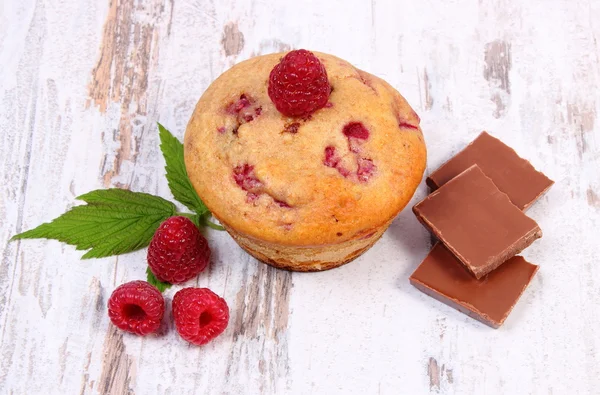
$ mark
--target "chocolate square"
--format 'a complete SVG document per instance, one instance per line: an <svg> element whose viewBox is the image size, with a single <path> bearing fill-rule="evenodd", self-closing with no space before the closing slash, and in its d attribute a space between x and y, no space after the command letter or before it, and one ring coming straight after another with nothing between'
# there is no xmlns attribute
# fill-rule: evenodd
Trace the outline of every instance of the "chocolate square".
<svg viewBox="0 0 600 395"><path fill-rule="evenodd" d="M451 252L438 242L411 276L410 281L414 286L426 294L494 328L500 327L510 313L522 294L533 278L539 267L528 262L521 256L512 257L498 268L479 280L469 274Z"/></svg>
<svg viewBox="0 0 600 395"><path fill-rule="evenodd" d="M421 223L431 231L476 278L481 278L521 251L542 235L541 230L535 221L525 215L518 207L511 203L507 195L499 190L490 178L486 176L478 166L474 165L442 186L413 207L413 211Z"/></svg>
<svg viewBox="0 0 600 395"><path fill-rule="evenodd" d="M548 190L555 183L542 173L537 171L527 160L520 158L515 151L496 138L483 131L473 142L429 175L425 183L434 191L471 166L476 164L495 183L499 190L507 194L510 200L518 207L523 210L527 208Z"/></svg>

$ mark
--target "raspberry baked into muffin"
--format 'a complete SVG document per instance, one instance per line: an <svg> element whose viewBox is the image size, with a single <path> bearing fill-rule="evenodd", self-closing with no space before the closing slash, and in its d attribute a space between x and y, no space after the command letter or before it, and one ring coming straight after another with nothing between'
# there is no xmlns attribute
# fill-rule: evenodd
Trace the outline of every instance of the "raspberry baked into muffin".
<svg viewBox="0 0 600 395"><path fill-rule="evenodd" d="M421 180L426 165L426 149L417 115L402 96L386 82L354 67L346 61L328 54L300 50L256 57L238 64L224 73L210 85L199 101L187 128L184 142L186 167L193 186L213 214L242 248L261 261L280 268L297 271L318 271L337 267L361 255L375 243L409 201Z"/></svg>

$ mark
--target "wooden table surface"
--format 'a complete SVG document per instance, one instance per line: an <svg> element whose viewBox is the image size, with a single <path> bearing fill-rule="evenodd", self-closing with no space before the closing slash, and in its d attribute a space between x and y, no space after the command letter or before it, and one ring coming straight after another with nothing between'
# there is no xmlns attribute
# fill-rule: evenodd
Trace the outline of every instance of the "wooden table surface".
<svg viewBox="0 0 600 395"><path fill-rule="evenodd" d="M0 394L271 394L600 394L600 175L600 2L596 0L455 1L370 0L311 1L217 0L3 0L0 9ZM542 268L501 330L493 330L418 292L407 279L430 248L430 238L407 208L376 246L359 259L337 270L314 274L293 274L268 267L246 255L225 232L207 231L214 255L210 269L196 281L224 296L231 308L230 326L218 340L200 349L179 339L169 317L157 337L142 338L116 331L107 318L106 303L115 286L144 276L146 264L144 251L114 258L80 261L81 252L54 241L7 242L11 236L60 215L75 202L74 197L96 188L119 187L171 197L164 176L155 121L160 121L181 138L196 101L211 81L235 63L255 55L302 47L332 53L387 80L403 94L420 115L428 149L428 173L485 129L503 140L557 182L528 212L542 227L545 236L524 252L525 257ZM412 203L427 193L423 182ZM179 286L166 292L168 304Z"/></svg>

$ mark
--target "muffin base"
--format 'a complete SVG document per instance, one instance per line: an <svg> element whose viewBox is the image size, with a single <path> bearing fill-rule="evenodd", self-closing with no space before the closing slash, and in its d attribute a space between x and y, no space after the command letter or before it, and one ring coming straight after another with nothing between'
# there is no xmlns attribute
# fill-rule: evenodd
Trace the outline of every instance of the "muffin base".
<svg viewBox="0 0 600 395"><path fill-rule="evenodd" d="M275 245L254 239L246 236L225 225L226 230L238 244L251 255L262 262L274 267L290 271L307 272L315 272L329 270L343 265L357 258L373 246L388 228L392 221L374 229L366 235L337 244L305 247Z"/></svg>

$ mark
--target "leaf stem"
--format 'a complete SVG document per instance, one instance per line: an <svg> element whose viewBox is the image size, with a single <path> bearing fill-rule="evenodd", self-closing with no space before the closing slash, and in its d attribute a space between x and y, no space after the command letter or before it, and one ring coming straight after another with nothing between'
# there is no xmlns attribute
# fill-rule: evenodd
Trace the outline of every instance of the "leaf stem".
<svg viewBox="0 0 600 395"><path fill-rule="evenodd" d="M205 224L209 227L216 230L223 231L226 229L223 226L219 225L216 224L206 219L205 220Z"/></svg>
<svg viewBox="0 0 600 395"><path fill-rule="evenodd" d="M178 216L183 216L189 219L193 222L199 227L202 225L208 226L210 228L216 230L223 231L226 229L222 226L214 223L208 220L208 216L210 216L209 212L202 215L193 214L189 213L183 213L179 212L175 214Z"/></svg>

